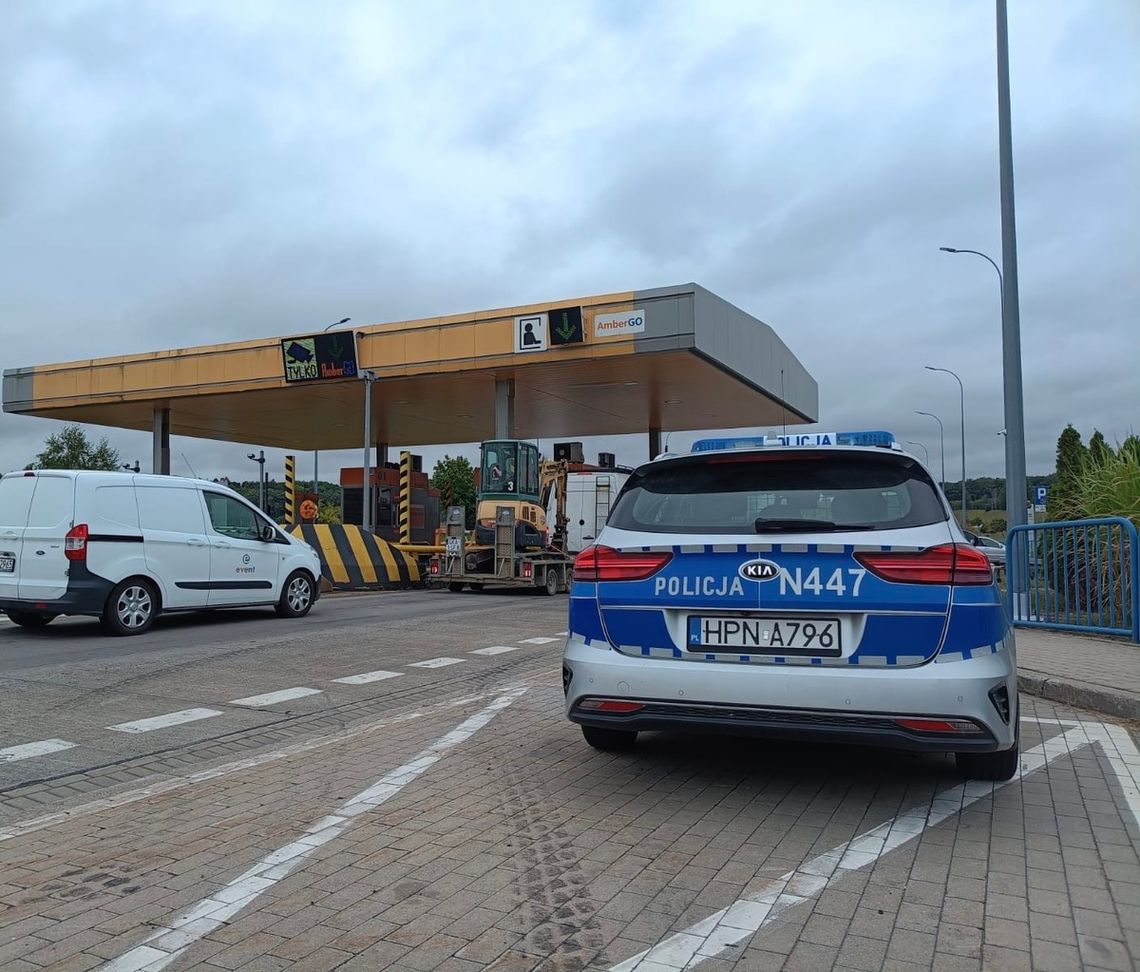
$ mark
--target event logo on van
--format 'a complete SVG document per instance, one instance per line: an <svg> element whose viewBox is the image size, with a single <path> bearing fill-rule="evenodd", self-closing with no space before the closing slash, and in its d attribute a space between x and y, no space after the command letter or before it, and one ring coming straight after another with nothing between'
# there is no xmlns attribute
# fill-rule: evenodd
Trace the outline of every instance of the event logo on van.
<svg viewBox="0 0 1140 972"><path fill-rule="evenodd" d="M628 312L611 314L597 314L594 319L594 335L599 338L607 338L618 337L645 331L645 309L636 309Z"/></svg>

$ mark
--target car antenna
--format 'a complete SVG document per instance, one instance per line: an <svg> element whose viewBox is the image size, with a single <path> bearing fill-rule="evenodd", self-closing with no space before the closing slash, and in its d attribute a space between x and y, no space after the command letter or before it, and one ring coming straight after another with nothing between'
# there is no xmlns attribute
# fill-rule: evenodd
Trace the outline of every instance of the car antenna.
<svg viewBox="0 0 1140 972"><path fill-rule="evenodd" d="M180 453L183 460L186 464L190 470L194 478L196 479L198 478L196 472L190 463L186 456L184 452Z"/></svg>
<svg viewBox="0 0 1140 972"><path fill-rule="evenodd" d="M781 399L781 405L783 432L782 434L786 437L786 404L784 394L784 369L780 369Z"/></svg>

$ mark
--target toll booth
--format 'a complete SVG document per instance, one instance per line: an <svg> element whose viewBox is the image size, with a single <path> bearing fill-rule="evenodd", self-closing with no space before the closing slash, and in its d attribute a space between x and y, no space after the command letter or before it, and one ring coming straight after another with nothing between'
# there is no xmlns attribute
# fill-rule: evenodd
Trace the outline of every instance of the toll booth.
<svg viewBox="0 0 1140 972"><path fill-rule="evenodd" d="M395 542L399 541L399 513L401 498L399 463L388 463L382 468L370 469L373 489L373 516L374 532L385 539ZM420 467L421 457L413 456L410 520L412 543L433 544L439 522L440 500L439 491L431 487L429 477ZM363 467L344 467L340 473L342 523L363 525Z"/></svg>

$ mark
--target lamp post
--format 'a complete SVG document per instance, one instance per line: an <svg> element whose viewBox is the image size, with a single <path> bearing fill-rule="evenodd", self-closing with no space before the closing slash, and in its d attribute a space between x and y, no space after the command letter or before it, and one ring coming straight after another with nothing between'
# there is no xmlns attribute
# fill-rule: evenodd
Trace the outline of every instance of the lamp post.
<svg viewBox="0 0 1140 972"><path fill-rule="evenodd" d="M314 469L313 480L314 484L313 489L317 497L318 507L320 502L319 481L319 450L314 449ZM323 333L333 328L349 322L352 318L346 317L338 321L332 323L323 328Z"/></svg>
<svg viewBox="0 0 1140 972"><path fill-rule="evenodd" d="M931 366L923 366L928 370L946 373L955 378L959 385L960 391L961 452L961 484L962 493L961 498L962 520L962 526L965 530L967 505L966 488L966 444L964 418L964 388L960 377L953 371L949 369Z"/></svg>
<svg viewBox="0 0 1140 972"><path fill-rule="evenodd" d="M907 444L917 446L922 449L924 456L924 461L927 466L929 466L929 452L927 448L923 443L913 440L905 440Z"/></svg>
<svg viewBox="0 0 1140 972"><path fill-rule="evenodd" d="M367 369L361 369L360 376L364 382L365 389L364 396L363 491L362 495L363 501L362 529L366 532L372 532L372 496L371 473L371 391L372 385L378 378L375 372Z"/></svg>
<svg viewBox="0 0 1140 972"><path fill-rule="evenodd" d="M924 411L916 410L916 414L927 416L935 419L939 425L940 433L941 469L941 482L944 489L945 479L945 459L944 436L944 428L941 419L933 413Z"/></svg>
<svg viewBox="0 0 1140 972"><path fill-rule="evenodd" d="M258 481L259 491L259 508L265 513L266 498L264 466L266 461L263 448L258 454L252 453L247 454L247 458L256 462L259 464L259 477Z"/></svg>

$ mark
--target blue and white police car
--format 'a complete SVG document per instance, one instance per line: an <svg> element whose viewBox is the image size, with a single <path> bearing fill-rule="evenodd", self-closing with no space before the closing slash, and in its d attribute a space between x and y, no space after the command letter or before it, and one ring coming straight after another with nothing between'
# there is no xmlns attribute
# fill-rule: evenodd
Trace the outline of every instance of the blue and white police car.
<svg viewBox="0 0 1140 972"><path fill-rule="evenodd" d="M954 753L961 773L972 778L1005 780L1018 770L1018 721L1014 640L988 560L963 536L940 489L918 459L900 450L886 431L701 440L690 454L663 456L638 468L619 494L604 529L575 562L563 672L567 714L594 748L613 750L633 746L639 731L670 730L738 733Z"/></svg>

